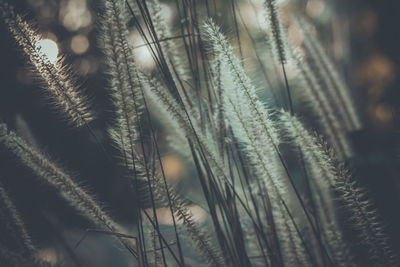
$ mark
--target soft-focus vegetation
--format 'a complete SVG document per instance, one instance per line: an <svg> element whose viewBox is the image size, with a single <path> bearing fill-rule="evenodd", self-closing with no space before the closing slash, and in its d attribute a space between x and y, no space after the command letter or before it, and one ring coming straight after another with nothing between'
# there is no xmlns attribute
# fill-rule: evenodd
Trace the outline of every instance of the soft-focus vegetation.
<svg viewBox="0 0 400 267"><path fill-rule="evenodd" d="M14 9L11 1L0 0L2 26L28 66L18 78L39 85L47 110L59 126L35 125L22 117L0 121L0 145L5 164L0 173L0 230L0 262L5 266L313 266L398 266L398 255L386 225L367 192L361 185L356 163L362 159L355 149L352 135L365 126L343 69L337 67L336 59L343 60L349 48L345 39L327 46L313 22L329 24L333 11L325 1L230 0L176 1L142 0L60 1L57 6L30 1L44 21L56 18L65 31L73 32L66 49L52 32L41 29L33 20ZM107 182L122 200L110 205L92 189ZM58 153L31 129L40 128L64 147ZM47 242L43 230L23 219L32 216L45 226L58 241ZM29 201L34 199L31 212L19 208L18 203ZM56 160L65 150L70 150L70 158ZM19 191L18 198L8 194L9 187ZM88 183L83 176L99 174ZM79 174L73 166L81 166L86 172ZM98 81L90 78L99 72ZM376 112L384 117L385 109ZM337 29L341 38L347 37Z"/></svg>

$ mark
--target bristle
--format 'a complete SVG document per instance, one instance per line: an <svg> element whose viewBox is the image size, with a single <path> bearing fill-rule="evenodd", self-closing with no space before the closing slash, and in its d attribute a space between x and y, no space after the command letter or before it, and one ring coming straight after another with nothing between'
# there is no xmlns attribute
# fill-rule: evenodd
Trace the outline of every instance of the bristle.
<svg viewBox="0 0 400 267"><path fill-rule="evenodd" d="M37 251L33 244L31 239L21 218L16 208L10 199L2 184L0 184L0 217L1 225L4 226L5 235L11 239L2 240L0 243L5 242L8 244L7 248L8 249L4 248L4 253L8 250L15 245L15 251L9 251L9 253L15 253L17 257L8 258L13 255L9 255L5 257L9 260L18 262L18 265L28 266L26 264L29 262L35 262L35 254ZM35 266L39 266L37 263Z"/></svg>
<svg viewBox="0 0 400 267"><path fill-rule="evenodd" d="M366 199L363 190L357 187L353 179L340 163L335 161L319 142L307 131L298 119L284 112L281 117L281 121L286 125L286 129L297 144L301 144L304 151L304 155L307 162L310 166L310 169L316 179L321 179L329 184L338 195L341 201L352 217L350 220L354 229L358 231L360 242L368 248L369 252L369 256L372 261L389 264L385 266L395 266L397 261L396 257L389 245L387 237L379 217L371 206L370 202Z"/></svg>
<svg viewBox="0 0 400 267"><path fill-rule="evenodd" d="M264 0L264 7L266 15L266 21L268 28L266 29L268 33L268 41L271 47L272 51L276 56L279 63L283 64L287 61L286 54L286 45L283 37L282 39L283 30L278 8L276 0Z"/></svg>
<svg viewBox="0 0 400 267"><path fill-rule="evenodd" d="M301 95L304 100L315 112L317 116L323 132L329 140L339 158L343 159L352 157L353 153L351 145L348 139L348 133L346 128L343 124L335 111L337 108L329 99L326 94L326 88L319 83L315 74L311 69L311 67L307 61L302 58L296 48L290 48L291 55L296 63L299 70L299 74L303 83Z"/></svg>
<svg viewBox="0 0 400 267"><path fill-rule="evenodd" d="M203 258L212 266L226 266L224 259L220 252L211 241L209 235L193 220L192 215L188 209L184 201L175 193L174 189L168 186L168 191L170 195L170 200L169 202L166 195L167 193L161 179L156 175L152 181L152 186L157 197L164 205L171 205L172 210L179 221L181 221L189 237Z"/></svg>
<svg viewBox="0 0 400 267"><path fill-rule="evenodd" d="M113 221L100 207L93 199L93 198L75 183L68 174L64 172L58 167L48 158L34 148L30 146L13 132L9 130L4 123L0 123L0 143L5 146L7 150L23 164L27 168L33 172L40 180L40 181L53 188L74 208L78 210L81 214L91 221L95 225L101 227L102 229L118 233L126 233L125 229ZM124 244L129 251L135 251L135 245L133 241L129 239L124 239L118 238L122 244Z"/></svg>
<svg viewBox="0 0 400 267"><path fill-rule="evenodd" d="M143 109L143 105L141 101L140 84L138 77L137 68L134 59L131 47L129 47L128 38L129 32L127 26L128 17L124 1L108 0L105 3L105 12L102 17L101 26L103 30L100 40L100 44L105 57L105 61L107 64L107 73L109 77L109 89L116 111L115 127L110 130L110 135L123 155L125 165L133 170L134 168L135 144L139 138L138 125L140 122L140 116Z"/></svg>
<svg viewBox="0 0 400 267"><path fill-rule="evenodd" d="M35 146L30 145L0 121L0 145L5 155L32 175L37 183L44 183L44 190L49 189L93 225L113 236L136 258L138 267L159 266L264 266L269 267L326 266L355 267L359 256L365 254L373 266L397 266L398 260L380 219L363 190L341 162L355 157L349 133L361 128L361 121L348 88L305 20L293 16L287 31L285 21L297 9L288 4L280 9L278 0L267 0L245 3L235 0L175 1L170 22L162 7L164 0L101 0L99 10L81 34L96 33L105 77L105 92L111 106L110 121L99 120L109 126L108 134L117 151L115 160L122 166L121 174L131 182L134 221L129 222L138 236L128 236L126 229L112 219L87 191L80 186L71 175ZM42 51L39 31L28 21L15 13L5 0L0 0L0 16L19 45L59 109L73 126L86 126L97 143L107 155L107 146L96 137L88 124L95 118L88 99L76 88L77 80L61 59L54 63ZM33 261L38 254L9 198L0 184L0 222L21 249L14 251L13 246L0 237L0 261L6 257L8 266L30 266L20 254ZM170 148L180 154L185 167L176 186L171 184L168 171L176 166L164 164L163 158ZM306 103L314 113L309 125L324 134L320 137L310 131L295 114L310 112L297 103ZM151 56L152 68L141 68L137 47L146 47ZM276 107L265 100L275 88L287 96L286 104L274 95ZM192 203L205 210L199 221L190 207ZM142 39L144 43L131 48L132 37ZM241 16L252 6L257 17ZM258 81L260 71L251 68L262 67L265 79ZM267 24L255 29L261 15ZM231 34L224 34L221 29L234 28ZM87 12L94 16L93 10L87 5ZM291 112L279 111L281 105ZM305 56L300 58L300 49L304 49ZM294 43L301 41L302 47L295 47ZM258 53L257 48L264 48L265 53ZM91 31L94 24L100 27L95 31ZM351 241L358 241L356 249ZM162 138L157 137L161 127ZM170 135L164 139L164 130Z"/></svg>
<svg viewBox="0 0 400 267"><path fill-rule="evenodd" d="M307 50L307 54L313 61L316 67L313 71L326 86L325 91L329 97L335 104L335 111L340 115L348 130L352 130L352 131L360 129L361 123L351 96L348 88L331 61L318 40L311 32L310 28L304 20L298 17L293 17L295 22L303 32L305 36L304 41L304 46Z"/></svg>
<svg viewBox="0 0 400 267"><path fill-rule="evenodd" d="M51 62L41 50L40 41L41 37L37 30L30 24L22 19L22 17L14 13L13 8L3 1L0 1L0 15L7 25L10 32L16 41L25 53L35 72L45 83L44 91L54 100L53 102L70 123L72 125L79 127L88 123L94 119L94 114L89 106L89 101L78 88L76 80L73 76L71 70L63 61L60 57L55 63Z"/></svg>
<svg viewBox="0 0 400 267"><path fill-rule="evenodd" d="M265 182L271 196L274 209L273 212L274 216L278 222L278 235L281 239L283 249L287 254L288 264L292 266L296 264L307 264L306 254L298 251L304 249L300 243L299 239L289 220L285 210L280 203L281 199L286 195L285 183L281 164L276 149L280 142L276 131L276 127L270 117L269 112L261 102L256 94L255 89L250 80L245 73L238 59L234 56L232 47L228 45L227 41L224 36L220 33L219 29L212 21L208 21L203 27L204 33L212 46L213 50L223 63L229 80L233 81L234 87L226 92L223 97L224 105L226 108L226 116L232 125L235 135L244 145L247 156L254 167L257 176ZM264 133L260 139L260 132Z"/></svg>

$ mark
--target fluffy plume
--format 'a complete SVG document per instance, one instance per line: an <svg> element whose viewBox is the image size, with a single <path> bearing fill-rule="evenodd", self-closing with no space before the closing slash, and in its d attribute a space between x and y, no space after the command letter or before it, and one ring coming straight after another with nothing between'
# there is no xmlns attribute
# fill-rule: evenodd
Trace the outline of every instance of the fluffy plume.
<svg viewBox="0 0 400 267"><path fill-rule="evenodd" d="M327 138L328 138L336 153L341 159L351 157L353 153L352 148L347 136L347 131L335 111L335 107L326 95L325 88L322 87L308 62L303 59L299 54L296 48L292 48L291 51L297 65L301 79L304 83L301 93L303 97L315 112L318 118L322 130Z"/></svg>
<svg viewBox="0 0 400 267"><path fill-rule="evenodd" d="M190 149L187 140L185 131L181 128L179 124L175 119L173 113L165 112L165 107L158 102L160 101L149 92L153 86L157 86L164 87L154 80L153 82L147 82L143 83L144 88L146 93L148 97L146 99L150 105L150 109L153 111L154 115L166 128L168 130L167 143L170 148L181 155L184 159L190 159L191 157ZM163 90L167 90L165 86ZM141 75L144 77L146 75Z"/></svg>
<svg viewBox="0 0 400 267"><path fill-rule="evenodd" d="M287 61L286 55L286 47L285 40L282 36L283 32L282 24L279 13L279 9L277 5L276 0L264 0L264 7L266 16L266 20L268 35L268 40L271 47L272 51L276 56L279 62L283 64Z"/></svg>
<svg viewBox="0 0 400 267"><path fill-rule="evenodd" d="M35 72L43 81L45 85L45 90L54 101L53 101L58 108L71 124L79 127L90 122L95 117L89 106L89 101L78 89L76 80L73 76L71 70L60 57L55 63L50 61L43 52L40 44L41 36L33 26L22 19L19 15L15 14L13 8L3 1L0 1L0 15L3 19L12 35L16 41L24 51Z"/></svg>
<svg viewBox="0 0 400 267"><path fill-rule="evenodd" d="M126 233L125 229L113 221L100 207L93 199L93 198L75 183L68 174L64 172L41 153L30 146L13 132L9 130L4 123L0 123L0 144L4 145L9 152L14 156L25 166L30 170L47 185L56 189L59 193L67 202L95 225L100 227L108 231L119 233ZM135 244L129 239L124 239L118 238L125 247L130 251L135 253Z"/></svg>
<svg viewBox="0 0 400 267"><path fill-rule="evenodd" d="M328 183L323 179L321 179L321 173L316 174L314 169L310 174L311 179L310 183L313 191L312 195L315 210L321 230L321 234L324 239L326 246L330 253L332 262L337 266L356 266L355 260L350 251L350 247L344 238L341 231L336 214L336 207L332 190ZM310 160L305 156L307 164Z"/></svg>
<svg viewBox="0 0 400 267"><path fill-rule="evenodd" d="M0 225L3 231L5 239L0 238L0 258L3 263L13 264L13 266L37 266L44 266L36 260L34 255L37 251L33 244L22 220L19 214L4 188L0 183Z"/></svg>
<svg viewBox="0 0 400 267"><path fill-rule="evenodd" d="M397 259L390 246L382 224L376 212L371 206L370 202L366 198L363 190L358 188L347 170L342 167L340 163L336 162L320 142L307 131L298 119L285 112L281 115L281 120L285 125L287 130L296 143L302 146L305 158L315 179L324 179L340 197L340 200L351 215L352 226L357 230L359 234L360 242L368 248L371 260L384 266L396 266Z"/></svg>
<svg viewBox="0 0 400 267"><path fill-rule="evenodd" d="M223 98L224 94L224 87L226 83L223 79L222 71L223 65L219 57L216 57L213 62L211 62L210 66L210 70L211 74L213 87L216 92L216 97L214 110L215 110L213 119L215 123L216 139L218 144L221 157L223 157L224 153L225 142L222 140L225 140L226 136L225 110Z"/></svg>
<svg viewBox="0 0 400 267"><path fill-rule="evenodd" d="M219 250L215 247L210 238L208 234L193 220L192 215L188 209L186 203L176 194L174 189L168 186L168 192L167 192L160 176L156 175L152 180L152 186L158 200L165 205L169 206L170 205L174 214L175 214L179 221L181 221L189 237L204 259L212 266L226 266L224 259ZM167 194L169 194L170 198L168 201Z"/></svg>
<svg viewBox="0 0 400 267"><path fill-rule="evenodd" d="M288 264L292 266L299 264L307 264L308 260L303 246L284 209L280 202L284 195L286 194L285 183L281 178L286 178L281 170L281 165L276 148L280 141L276 132L276 127L270 117L271 117L269 112L258 98L255 89L250 80L245 73L238 59L233 53L233 49L228 43L224 36L220 33L219 29L212 21L208 21L203 27L204 34L207 38L212 46L213 50L223 63L228 76L233 83L234 88L227 91L223 98L225 102L226 112L226 116L232 125L235 135L245 146L245 150L249 159L254 167L257 176L265 182L269 192L270 196L273 200L273 214L277 221L277 230L280 237L283 249L287 254Z"/></svg>
<svg viewBox="0 0 400 267"><path fill-rule="evenodd" d="M177 102L169 91L159 82L155 79L144 78L146 84L145 88L147 97L152 98L152 102L158 103L159 107L165 112L170 112L170 118L174 120L184 133L186 137L190 139L195 145L205 153L210 161L210 164L213 164L213 169L217 171L216 175L220 177L221 181L226 179L228 177L227 172L221 161L216 153L216 150L214 141L209 139L208 136L202 134L198 127L192 124L193 119Z"/></svg>
<svg viewBox="0 0 400 267"><path fill-rule="evenodd" d="M362 126L344 82L305 21L299 18L293 19L304 36L303 44L306 56L300 57L297 48L291 47L277 6L278 0L263 0L263 9L267 26L267 52L275 54L268 66L263 65L261 53L255 55L265 73L264 93L270 91L272 86L281 87L277 62L282 69L287 94L291 113L278 112L263 102L245 68L253 64L243 63L234 53L234 47L210 18L202 24L203 14L216 15L225 7L225 1L177 1L174 13L180 36L175 36L164 18L160 0L102 0L103 12L99 19L99 46L102 50L108 93L115 108L115 117L109 132L134 183L137 221L137 241L115 236L132 254L137 255L139 266L174 265L193 265L190 256L198 254L206 266L357 266L337 218L337 210L343 206L361 243L376 266L396 266L398 260L390 247L382 223L363 192L325 143L309 132L294 115L286 69L288 61L296 61L304 97L314 110L321 130L340 159L350 158L353 152L347 134ZM44 54L38 41L40 36L33 26L14 13L11 7L0 0L0 15L62 111L74 126L86 125L94 118L87 101L76 89L76 81L60 60L54 64ZM125 233L124 229L110 218L85 190L75 183L73 178L42 153L0 123L0 147L48 188L52 189L93 224L107 231ZM183 155L192 165L187 174L197 176L203 194L192 195L198 205L208 205L209 218L213 224L212 232L194 218L187 202L177 194L176 188L167 184L161 159L165 143ZM0 227L5 223L21 249L16 251L0 237L0 257L19 263L21 253L30 259L36 252L12 204L0 184ZM149 49L157 68L151 70L151 74L141 72L136 64L133 51L129 44L129 25L134 25ZM157 117L160 124L164 124L172 135L159 148L156 136L158 123L152 123L152 116ZM174 236L161 225L163 212L169 210L163 220L172 215ZM257 32L245 26L255 49L258 43L252 34L266 35L264 29ZM232 4L238 47L241 53L235 3ZM180 242L190 242L196 253L188 254ZM296 151L290 151L288 139L292 140ZM151 142L147 142L146 133L150 133ZM300 164L305 175L299 175ZM245 57L253 52L246 49ZM301 154L301 162L294 161Z"/></svg>
<svg viewBox="0 0 400 267"><path fill-rule="evenodd" d="M343 121L348 130L356 130L361 127L361 123L350 94L348 88L324 50L321 44L316 38L307 24L304 20L298 17L292 17L304 34L304 47L310 60L312 61L315 66L312 70L317 76L320 82L326 87L325 89L327 96L335 105L335 111Z"/></svg>
<svg viewBox="0 0 400 267"><path fill-rule="evenodd" d="M149 9L149 10L154 28L157 35L157 39L160 40L159 43L162 48L164 55L167 59L167 63L169 67L171 73L174 73L174 68L178 75L180 80L188 82L189 78L186 74L185 69L186 60L181 56L185 54L176 48L180 46L177 41L170 38L173 37L167 21L164 19L162 8L158 0L151 0L146 3ZM175 82L178 83L178 81Z"/></svg>
<svg viewBox="0 0 400 267"><path fill-rule="evenodd" d="M116 111L116 116L115 127L110 132L111 136L117 145L123 156L125 165L134 170L135 143L139 137L138 126L142 107L140 87L140 83L138 79L138 75L131 47L129 47L128 40L129 31L126 24L128 20L127 12L124 1L110 0L105 1L103 18L101 23L103 31L100 40L100 45L105 56L105 62L107 62L107 73L109 77L109 87Z"/></svg>
<svg viewBox="0 0 400 267"><path fill-rule="evenodd" d="M227 167L222 159L218 155L215 148L215 143L204 135L191 122L191 118L183 111L179 105L168 91L169 90L163 90L163 86L154 79L149 79L146 94L150 97L154 99L165 112L169 112L184 132L188 139L192 142L194 146L206 159L209 169L213 173L211 178L209 178L211 183L220 191L223 183L230 188L234 188L234 186L231 179L235 179L230 174ZM236 195L238 201L246 210L247 215L251 215L245 206L242 196Z"/></svg>

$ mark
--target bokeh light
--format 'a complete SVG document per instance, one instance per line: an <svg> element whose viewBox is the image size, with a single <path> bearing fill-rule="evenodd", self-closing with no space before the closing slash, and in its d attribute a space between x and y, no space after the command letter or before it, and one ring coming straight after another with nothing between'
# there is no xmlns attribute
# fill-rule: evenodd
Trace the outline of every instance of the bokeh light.
<svg viewBox="0 0 400 267"><path fill-rule="evenodd" d="M389 105L382 103L375 108L375 115L376 119L380 121L382 123L389 123L392 119L394 110L393 112L393 110Z"/></svg>
<svg viewBox="0 0 400 267"><path fill-rule="evenodd" d="M162 159L162 161L164 172L168 181L173 182L174 182L178 181L181 176L182 172L183 166L181 159L174 155L168 155Z"/></svg>
<svg viewBox="0 0 400 267"><path fill-rule="evenodd" d="M44 262L46 262L52 265L57 265L55 264L59 263L57 252L54 248L46 248L38 251L36 257L37 255L37 258Z"/></svg>
<svg viewBox="0 0 400 267"><path fill-rule="evenodd" d="M71 49L74 53L79 55L82 54L83 54L88 50L89 46L89 41L87 37L84 35L80 34L75 36L71 39L71 43L70 45Z"/></svg>
<svg viewBox="0 0 400 267"><path fill-rule="evenodd" d="M309 0L307 3L306 7L306 11L308 15L312 18L316 18L320 17L323 13L325 9L325 4L323 0Z"/></svg>
<svg viewBox="0 0 400 267"><path fill-rule="evenodd" d="M76 31L82 28L87 27L92 24L92 16L90 10L88 9L86 0L70 0L66 1L63 1L60 10L60 20L64 27L70 31Z"/></svg>

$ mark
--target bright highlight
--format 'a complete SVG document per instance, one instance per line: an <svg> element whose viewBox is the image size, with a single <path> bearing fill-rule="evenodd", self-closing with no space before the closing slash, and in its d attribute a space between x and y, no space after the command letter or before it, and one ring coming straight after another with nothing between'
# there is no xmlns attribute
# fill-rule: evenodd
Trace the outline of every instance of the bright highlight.
<svg viewBox="0 0 400 267"><path fill-rule="evenodd" d="M36 44L37 47L39 48L40 54L46 56L49 61L53 64L56 63L58 55L58 48L57 43L52 40L48 39L44 39L42 40L38 40Z"/></svg>

